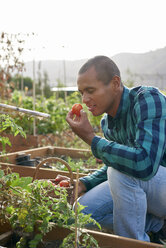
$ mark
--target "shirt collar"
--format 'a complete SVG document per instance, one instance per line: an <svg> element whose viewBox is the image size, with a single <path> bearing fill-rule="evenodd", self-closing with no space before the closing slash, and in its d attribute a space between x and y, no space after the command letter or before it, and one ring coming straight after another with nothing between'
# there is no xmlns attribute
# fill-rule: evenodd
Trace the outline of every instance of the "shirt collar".
<svg viewBox="0 0 166 248"><path fill-rule="evenodd" d="M122 119L124 115L125 116L129 106L129 88L128 88L125 86L123 86L123 91L120 102L117 112L114 118L110 116L108 116L110 120L111 119L117 119L121 117Z"/></svg>

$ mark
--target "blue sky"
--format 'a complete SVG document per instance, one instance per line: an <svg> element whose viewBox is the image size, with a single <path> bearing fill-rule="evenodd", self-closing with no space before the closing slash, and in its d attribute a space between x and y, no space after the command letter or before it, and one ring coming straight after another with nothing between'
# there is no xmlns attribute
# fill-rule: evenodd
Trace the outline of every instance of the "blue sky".
<svg viewBox="0 0 166 248"><path fill-rule="evenodd" d="M31 46L32 51L24 54L24 60L41 59L68 59L72 60L86 58L96 55L103 54L103 55L112 56L118 53L125 52L143 53L151 50L155 50L166 46L166 33L165 29L166 19L165 11L166 7L166 0L6 0L1 2L0 27L0 31L11 33L19 33L17 32L29 33L33 32L36 34L27 42L27 46Z"/></svg>

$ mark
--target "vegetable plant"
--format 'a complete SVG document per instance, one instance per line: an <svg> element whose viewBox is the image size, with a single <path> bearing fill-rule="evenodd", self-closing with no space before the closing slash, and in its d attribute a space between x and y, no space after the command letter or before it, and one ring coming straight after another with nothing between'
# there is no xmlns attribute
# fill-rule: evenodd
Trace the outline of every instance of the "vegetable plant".
<svg viewBox="0 0 166 248"><path fill-rule="evenodd" d="M38 134L47 134L49 133L60 134L65 131L70 130L70 128L67 122L66 121L66 116L70 109L71 110L73 105L77 102L77 104L81 105L87 113L91 123L97 131L100 130L100 122L101 116L97 117L95 117L90 113L85 105L86 104L82 104L80 93L76 92L75 92L68 96L67 97L66 103L63 98L59 98L57 99L53 96L52 96L48 98L47 99L41 96L37 96L36 98L36 102L35 109L37 111L44 112L50 114L51 117L48 119L39 119L36 121L37 131ZM15 90L12 95L12 98L10 104L27 109L33 109L33 101L32 97L26 96L22 98L21 94L22 93ZM26 133L31 134L33 134L33 122L32 118L27 120L26 115L25 117L23 116L17 115L15 119L16 119L16 123L19 124L21 119L22 126Z"/></svg>
<svg viewBox="0 0 166 248"><path fill-rule="evenodd" d="M17 125L14 119L8 115L3 114L1 115L0 116L0 133L7 132L9 132L12 133L15 137L17 134L21 134L25 139L26 137L26 135L21 126ZM0 142L2 145L2 153L5 153L5 148L7 143L10 147L11 145L9 138L7 137L0 136Z"/></svg>
<svg viewBox="0 0 166 248"><path fill-rule="evenodd" d="M33 181L31 177L20 177L18 173L12 173L9 168L6 171L0 170L0 218L1 224L4 222L10 223L13 231L17 232L20 238L16 245L17 248L36 248L39 243L43 241L43 237L56 225L70 229L71 233L64 240L61 245L61 247L75 247L75 213L72 206L67 202L67 193L65 188L57 187L55 188L52 183L47 180L35 180ZM84 233L82 230L88 223L92 223L100 228L100 225L88 215L85 215L81 212L84 207L78 204L77 213L77 227L82 240L80 244L84 247L99 247L96 240L87 233ZM51 197L48 193L54 191L58 197ZM80 243L79 237L76 242ZM70 244L70 246L66 246L66 244Z"/></svg>
<svg viewBox="0 0 166 248"><path fill-rule="evenodd" d="M63 159L67 161L70 166L70 167L73 172L76 172L78 168L80 173L86 173L90 171L88 170L92 168L94 169L98 169L102 167L103 165L103 163L97 163L96 158L94 156L90 156L90 157L86 159L78 158L71 158L70 156L64 157L66 156L62 156ZM57 162L56 164L56 168L57 170L66 171L68 170L64 164Z"/></svg>

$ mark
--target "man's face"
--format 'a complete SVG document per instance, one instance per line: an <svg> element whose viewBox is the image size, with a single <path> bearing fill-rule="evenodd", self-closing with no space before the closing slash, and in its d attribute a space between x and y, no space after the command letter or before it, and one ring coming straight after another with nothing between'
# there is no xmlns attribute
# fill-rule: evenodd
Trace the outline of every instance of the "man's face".
<svg viewBox="0 0 166 248"><path fill-rule="evenodd" d="M82 99L83 103L85 103L88 108L89 112L90 110L94 116L98 116L104 113L108 113L109 115L113 116L116 114L117 108L117 99L116 101L117 91L115 85L112 79L109 84L105 84L101 81L97 80L96 76L96 72L94 67L91 67L89 70L84 73L79 75L77 81L78 89L82 95Z"/></svg>

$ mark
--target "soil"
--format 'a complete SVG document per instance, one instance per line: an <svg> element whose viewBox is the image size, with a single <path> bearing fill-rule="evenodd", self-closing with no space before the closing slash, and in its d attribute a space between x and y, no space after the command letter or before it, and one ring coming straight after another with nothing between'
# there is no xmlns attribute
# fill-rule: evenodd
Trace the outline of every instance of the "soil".
<svg viewBox="0 0 166 248"><path fill-rule="evenodd" d="M55 241L45 242L42 244L41 244L40 248L59 248L62 242L61 240L57 240Z"/></svg>
<svg viewBox="0 0 166 248"><path fill-rule="evenodd" d="M57 241L43 242L39 245L39 248L59 248L62 243L62 240L55 240ZM12 243L10 240L10 243L8 242L5 247L6 248L6 247L9 248L16 248L16 244L14 241L14 244L12 240ZM80 248L84 248L86 247L80 246L78 247ZM27 248L29 247L27 244Z"/></svg>
<svg viewBox="0 0 166 248"><path fill-rule="evenodd" d="M43 242L38 246L41 248L59 248L62 242L62 240L55 240L57 241ZM16 244L19 240L18 235L17 237L14 233L11 238L5 245L5 247L10 248L16 248ZM29 247L27 243L27 247L26 245L27 248Z"/></svg>

